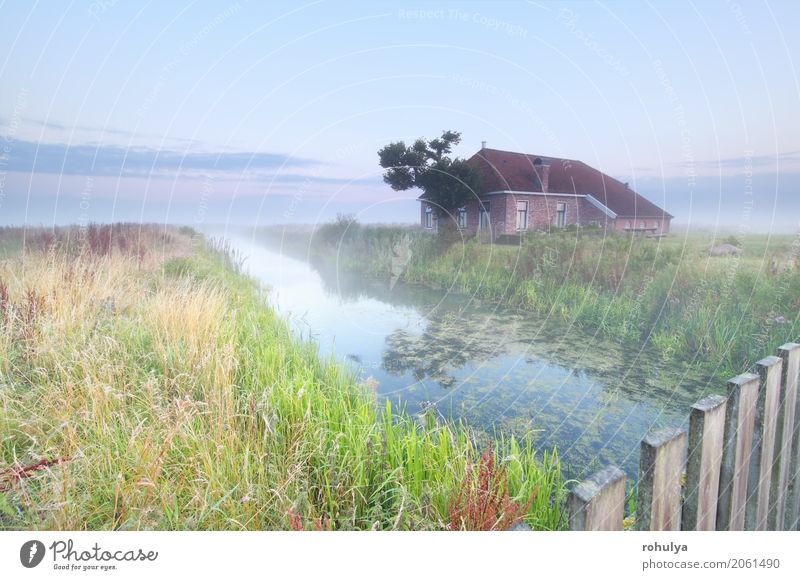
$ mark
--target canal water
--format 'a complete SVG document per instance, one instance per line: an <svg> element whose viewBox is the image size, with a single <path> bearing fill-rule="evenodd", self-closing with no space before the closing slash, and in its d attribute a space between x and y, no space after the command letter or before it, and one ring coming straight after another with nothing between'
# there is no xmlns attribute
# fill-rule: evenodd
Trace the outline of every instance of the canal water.
<svg viewBox="0 0 800 580"><path fill-rule="evenodd" d="M280 253L276 248L246 236L225 236L244 259L247 272L270 288L270 302L285 317L300 337L317 342L322 357L333 357L352 368L367 386L413 415L427 409L447 419L462 420L475 429L491 434L531 435L538 449L557 448L566 476L578 478L608 464L618 465L633 479L637 477L640 440L649 430L669 426L687 426L690 406L704 395L722 392L722 383L704 380L700 369L665 364L656 354L605 340L594 333L513 309L478 302L465 296L399 283L357 277L338 270L334 263L313 268L309 263Z"/></svg>

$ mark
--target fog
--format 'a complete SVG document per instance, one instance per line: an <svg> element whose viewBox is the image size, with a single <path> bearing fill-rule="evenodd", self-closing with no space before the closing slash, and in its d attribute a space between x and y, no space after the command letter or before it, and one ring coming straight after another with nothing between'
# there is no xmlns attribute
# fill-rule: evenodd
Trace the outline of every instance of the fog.
<svg viewBox="0 0 800 580"><path fill-rule="evenodd" d="M419 210L414 192L405 192L402 197L385 186L376 186L373 199L364 200L363 192L359 192L358 200L348 200L348 189L333 194L304 190L288 191L284 194L251 194L234 196L232 192L221 190L206 195L197 182L197 196L191 195L193 184L182 184L182 195L166 196L152 192L139 194L130 188L116 198L104 191L64 192L58 195L7 188L0 198L0 225L60 225L91 222L146 222L195 225L220 224L255 226L291 223L318 223L332 220L339 213L354 214L361 223L418 223ZM647 178L635 183L635 190L674 215L673 226L742 232L770 232L793 233L800 230L800 173L754 174L749 182L741 175L725 177L697 177L692 184L684 176L663 179Z"/></svg>

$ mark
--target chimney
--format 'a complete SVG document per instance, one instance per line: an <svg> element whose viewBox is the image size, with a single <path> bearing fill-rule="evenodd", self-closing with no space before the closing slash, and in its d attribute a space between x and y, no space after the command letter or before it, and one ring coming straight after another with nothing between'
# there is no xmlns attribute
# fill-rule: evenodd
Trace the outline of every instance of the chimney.
<svg viewBox="0 0 800 580"><path fill-rule="evenodd" d="M482 141L481 144L481 149L485 149L486 147L486 143L487 143L486 141Z"/></svg>
<svg viewBox="0 0 800 580"><path fill-rule="evenodd" d="M542 187L542 191L546 194L549 190L549 179L550 163L546 162L540 166L541 172L540 179Z"/></svg>
<svg viewBox="0 0 800 580"><path fill-rule="evenodd" d="M549 161L544 161L540 158L536 158L534 161L534 169L541 185L542 192L547 193L549 189L549 177L550 165Z"/></svg>

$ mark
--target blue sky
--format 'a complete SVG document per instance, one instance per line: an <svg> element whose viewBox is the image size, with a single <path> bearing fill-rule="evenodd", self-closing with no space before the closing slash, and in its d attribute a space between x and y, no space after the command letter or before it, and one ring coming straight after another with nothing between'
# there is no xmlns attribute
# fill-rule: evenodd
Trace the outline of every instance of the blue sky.
<svg viewBox="0 0 800 580"><path fill-rule="evenodd" d="M470 156L484 139L492 147L580 159L624 181L677 216L677 222L738 227L797 229L800 215L800 82L798 76L800 7L797 2L566 2L348 2L131 3L97 0L90 2L4 2L0 12L0 223L66 223L84 220L139 220L196 223L277 223L326 219L341 211L357 213L364 221L415 221L415 192L394 192L381 182L376 150L387 142L456 129L464 134L457 155Z"/></svg>

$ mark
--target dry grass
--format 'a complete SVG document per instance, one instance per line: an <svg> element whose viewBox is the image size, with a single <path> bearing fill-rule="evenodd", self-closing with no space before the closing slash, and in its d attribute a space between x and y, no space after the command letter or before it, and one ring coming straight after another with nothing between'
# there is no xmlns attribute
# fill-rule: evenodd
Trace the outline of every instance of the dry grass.
<svg viewBox="0 0 800 580"><path fill-rule="evenodd" d="M330 529L445 528L449 498L458 491L465 466L473 462L477 449L467 431L450 426L422 429L406 417L377 409L372 396L336 366L320 362L313 345L295 342L283 321L265 306L259 288L224 265L226 261L195 245L187 232L117 227L115 234L75 244L72 229L38 237L42 244L0 259L0 483L0 529ZM532 449L512 442L497 447L515 458L511 493L522 497L537 484L556 503L542 502L524 514L530 524L544 529L563 526L558 500L564 495L556 461L549 457L540 466ZM146 246L133 242L147 237Z"/></svg>

